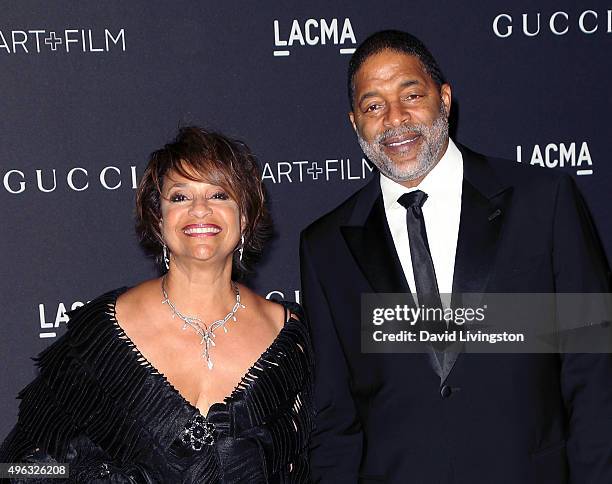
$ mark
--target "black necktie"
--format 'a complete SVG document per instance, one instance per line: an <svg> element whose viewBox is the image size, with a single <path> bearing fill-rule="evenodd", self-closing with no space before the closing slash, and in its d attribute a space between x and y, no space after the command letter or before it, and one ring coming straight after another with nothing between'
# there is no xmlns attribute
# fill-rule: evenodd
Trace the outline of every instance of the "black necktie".
<svg viewBox="0 0 612 484"><path fill-rule="evenodd" d="M407 209L406 219L413 270L419 304L426 308L443 309L428 241L422 207L428 197L426 193L418 190L401 195L398 202ZM439 341L431 344L434 350L434 356L441 374L446 371L447 359L453 357L448 353L442 353L450 343ZM418 331L424 329L434 333L443 333L447 328L446 321L442 318L427 318L426 321L421 320L417 322Z"/></svg>
<svg viewBox="0 0 612 484"><path fill-rule="evenodd" d="M406 219L411 257L418 299L420 304L427 307L442 308L442 305L433 263L429 247L422 207L428 197L426 193L416 190L402 195L397 201L407 209Z"/></svg>

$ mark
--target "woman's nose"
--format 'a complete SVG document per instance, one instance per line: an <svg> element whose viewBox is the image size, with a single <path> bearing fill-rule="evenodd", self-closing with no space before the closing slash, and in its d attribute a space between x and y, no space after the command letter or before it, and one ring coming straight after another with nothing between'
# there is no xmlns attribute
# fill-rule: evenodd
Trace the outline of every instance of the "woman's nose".
<svg viewBox="0 0 612 484"><path fill-rule="evenodd" d="M197 217L203 217L213 213L212 206L209 200L204 197L195 197L190 206L189 213Z"/></svg>

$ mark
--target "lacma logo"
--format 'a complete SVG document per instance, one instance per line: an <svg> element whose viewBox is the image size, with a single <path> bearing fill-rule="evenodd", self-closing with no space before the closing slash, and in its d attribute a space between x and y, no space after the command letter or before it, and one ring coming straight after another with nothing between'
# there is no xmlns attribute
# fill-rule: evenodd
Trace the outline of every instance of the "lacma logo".
<svg viewBox="0 0 612 484"><path fill-rule="evenodd" d="M291 52L289 48L297 46L306 46L329 45L340 46L339 50L340 54L352 54L355 50L356 40L353 28L349 18L341 19L315 19L311 18L301 22L295 18L289 26L285 25L281 25L281 21L275 19L273 24L274 30L274 46L275 44L274 56L289 56Z"/></svg>
<svg viewBox="0 0 612 484"><path fill-rule="evenodd" d="M516 160L520 163L526 162L532 165L550 168L575 168L577 176L589 175L593 175L593 162L587 141L580 142L550 143L543 145L536 144L532 147L525 147L524 151L522 145L516 145Z"/></svg>
<svg viewBox="0 0 612 484"><path fill-rule="evenodd" d="M54 53L73 53L77 52L106 53L115 50L126 51L126 43L125 28L115 31L107 30L95 32L89 29L44 30L20 30L0 31L0 53L17 54L23 53L27 54Z"/></svg>

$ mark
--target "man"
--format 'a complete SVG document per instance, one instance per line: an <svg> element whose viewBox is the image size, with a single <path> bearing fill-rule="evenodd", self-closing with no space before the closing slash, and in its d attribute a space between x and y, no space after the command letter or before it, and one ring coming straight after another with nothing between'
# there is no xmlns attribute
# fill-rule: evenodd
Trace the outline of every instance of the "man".
<svg viewBox="0 0 612 484"><path fill-rule="evenodd" d="M419 40L404 32L386 31L371 35L354 53L349 68L350 119L362 149L380 171L364 188L302 232L301 257L303 302L311 324L316 361L315 405L317 414L311 457L314 479L321 482L347 482L513 484L612 483L612 360L608 354L445 354L441 360L428 354L370 354L360 351L360 299L364 293L436 293L500 293L609 292L607 263L572 178L560 173L481 156L448 139L448 120L452 93L433 57Z"/></svg>

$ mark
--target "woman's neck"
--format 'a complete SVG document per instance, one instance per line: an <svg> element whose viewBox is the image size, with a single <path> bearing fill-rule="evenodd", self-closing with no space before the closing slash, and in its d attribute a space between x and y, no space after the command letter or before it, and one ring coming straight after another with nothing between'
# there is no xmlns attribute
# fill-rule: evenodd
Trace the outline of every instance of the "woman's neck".
<svg viewBox="0 0 612 484"><path fill-rule="evenodd" d="M198 316L206 322L223 317L232 307L236 300L235 292L231 280L231 264L220 267L184 265L173 261L168 272L165 276L165 288L169 298L183 314Z"/></svg>

